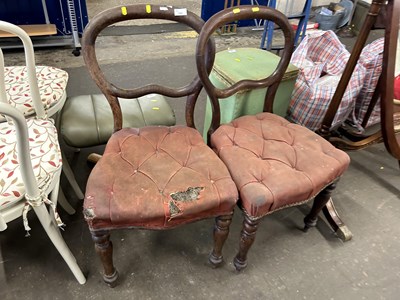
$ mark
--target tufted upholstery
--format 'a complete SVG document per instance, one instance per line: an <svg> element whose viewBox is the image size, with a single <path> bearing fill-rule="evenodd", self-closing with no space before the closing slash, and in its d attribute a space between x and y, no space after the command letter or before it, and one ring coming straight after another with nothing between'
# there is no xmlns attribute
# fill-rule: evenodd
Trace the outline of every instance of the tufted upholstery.
<svg viewBox="0 0 400 300"><path fill-rule="evenodd" d="M241 204L246 214L252 219L257 219L276 210L289 206L300 204L305 201L310 200L342 174L348 166L350 161L348 155L342 151L335 148L327 141L318 135L304 127L289 122L283 118L269 113L261 113L257 115L240 117L229 124L222 125L211 137L211 143L220 157L227 166L240 193Z"/></svg>
<svg viewBox="0 0 400 300"><path fill-rule="evenodd" d="M41 99L46 110L57 104L60 101L65 100L66 95L65 91L68 80L68 73L65 71L54 67L46 66L36 66L36 75ZM5 78L6 90L9 103L15 107L25 115L27 116L35 113L30 95L30 90L27 75L27 70L25 66L14 66L10 67L5 67Z"/></svg>
<svg viewBox="0 0 400 300"><path fill-rule="evenodd" d="M133 227L142 227L155 229L168 228L207 217L229 214L235 205L238 195L236 187L227 169L219 158L204 142L199 132L191 128L180 126L169 127L159 126L141 128L125 128L112 135L104 154L93 170L88 180L84 205L85 216L91 230Z"/></svg>

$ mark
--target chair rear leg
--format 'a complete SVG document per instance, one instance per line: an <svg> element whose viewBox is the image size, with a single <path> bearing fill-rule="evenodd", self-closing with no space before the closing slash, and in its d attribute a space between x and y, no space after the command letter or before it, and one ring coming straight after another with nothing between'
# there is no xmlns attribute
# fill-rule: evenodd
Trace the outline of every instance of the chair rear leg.
<svg viewBox="0 0 400 300"><path fill-rule="evenodd" d="M77 182L74 174L63 152L61 152L62 156L63 163L62 170L68 181L74 191L76 195L79 199L84 199L84 195Z"/></svg>
<svg viewBox="0 0 400 300"><path fill-rule="evenodd" d="M245 214L244 218L240 241L239 246L239 251L234 260L234 265L237 271L241 271L243 269L247 267L247 254L255 239L256 231L257 231L260 220L252 220Z"/></svg>
<svg viewBox="0 0 400 300"><path fill-rule="evenodd" d="M113 264L113 257L112 259L113 251L113 246L110 240L110 235L108 230L106 231L91 231L92 238L95 243L95 249L100 258L103 265L104 271L103 278L104 282L108 284L111 288L116 286L116 281L118 277L118 273L116 269Z"/></svg>
<svg viewBox="0 0 400 300"><path fill-rule="evenodd" d="M38 218L50 239L69 267L72 272L77 280L80 284L84 284L86 281L86 279L78 265L75 258L66 244L55 223L51 219L48 211L44 204L40 204L42 205L32 207L34 210L38 217Z"/></svg>
<svg viewBox="0 0 400 300"><path fill-rule="evenodd" d="M312 227L316 227L318 219L318 214L331 198L331 194L336 187L336 183L333 183L320 192L315 198L310 212L309 213L304 219L305 226L304 227L303 231L306 232Z"/></svg>
<svg viewBox="0 0 400 300"><path fill-rule="evenodd" d="M223 261L222 249L225 242L228 236L229 232L229 227L232 221L233 212L228 215L220 216L216 217L215 221L214 232L214 248L209 257L209 261L215 268L221 265Z"/></svg>
<svg viewBox="0 0 400 300"><path fill-rule="evenodd" d="M61 188L59 188L58 193L58 204L70 215L72 215L76 213L76 211L75 210L67 200L63 191ZM53 199L52 201L54 202Z"/></svg>

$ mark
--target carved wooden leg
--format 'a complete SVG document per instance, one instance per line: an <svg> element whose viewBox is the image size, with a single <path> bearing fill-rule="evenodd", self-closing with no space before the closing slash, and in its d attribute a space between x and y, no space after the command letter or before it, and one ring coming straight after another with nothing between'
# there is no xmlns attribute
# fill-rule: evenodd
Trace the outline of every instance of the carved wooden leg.
<svg viewBox="0 0 400 300"><path fill-rule="evenodd" d="M319 213L326 204L330 199L332 191L335 189L336 185L337 184L333 183L320 192L315 198L310 212L309 213L304 219L305 226L304 229L305 233L311 227L315 227L317 223Z"/></svg>
<svg viewBox="0 0 400 300"><path fill-rule="evenodd" d="M231 223L233 215L233 211L232 213L228 215L220 216L216 217L215 221L214 232L214 246L213 250L210 254L209 258L209 262L215 267L217 267L221 265L223 261L222 249L225 242L228 236L229 232L229 227Z"/></svg>
<svg viewBox="0 0 400 300"><path fill-rule="evenodd" d="M92 238L95 243L95 249L100 258L103 265L104 271L103 278L104 282L108 284L111 288L116 286L116 281L118 277L118 273L113 264L113 257L112 259L113 249L112 242L109 240L110 236L109 231L91 231Z"/></svg>
<svg viewBox="0 0 400 300"><path fill-rule="evenodd" d="M304 231L306 231L311 227L316 226L318 215L322 208L322 210L327 220L333 229L340 239L347 241L351 239L352 235L345 224L342 221L338 215L331 198L331 194L336 186L336 182L326 188L316 197L314 201L313 206L309 214L304 219L305 224Z"/></svg>
<svg viewBox="0 0 400 300"><path fill-rule="evenodd" d="M254 221L249 219L249 217L245 215L244 218L240 241L239 246L239 251L234 260L234 265L237 271L241 271L242 269L246 268L247 264L247 254L249 250L255 239L256 231L257 231L260 220L256 220Z"/></svg>
<svg viewBox="0 0 400 300"><path fill-rule="evenodd" d="M324 215L334 231L340 239L344 242L348 241L352 239L352 234L350 230L348 228L343 222L339 216L336 210L333 202L331 198L323 208L323 211Z"/></svg>

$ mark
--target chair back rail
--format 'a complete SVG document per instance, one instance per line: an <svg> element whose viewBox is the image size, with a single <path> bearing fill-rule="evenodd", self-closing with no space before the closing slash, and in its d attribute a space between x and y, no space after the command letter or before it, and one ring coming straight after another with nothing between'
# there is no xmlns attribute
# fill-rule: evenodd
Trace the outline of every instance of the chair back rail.
<svg viewBox="0 0 400 300"><path fill-rule="evenodd" d="M210 129L208 135L215 131L220 124L220 114L218 98L226 98L240 91L250 89L263 88L268 87L264 104L264 111L272 112L273 103L276 91L288 66L294 48L293 39L293 31L285 15L278 11L267 7L246 5L233 7L228 10L221 11L208 20L201 33L198 40L196 55L196 62L200 78L202 81L205 89L209 95L213 110L213 115ZM216 88L209 79L209 75L210 71L205 63L206 61L206 46L212 34L221 26L232 22L247 19L257 19L270 20L282 29L284 36L284 49L281 54L281 59L273 73L269 76L263 79L257 80L242 80L224 89Z"/></svg>
<svg viewBox="0 0 400 300"><path fill-rule="evenodd" d="M107 99L112 109L114 120L114 132L122 129L122 118L121 109L117 97L126 98L137 98L151 93L155 93L174 98L187 96L186 109L186 117L187 125L191 127L195 127L193 117L195 102L202 88L201 82L197 75L189 84L182 87L176 88L172 88L156 84L150 84L140 87L129 89L122 89L107 80L99 65L96 55L95 48L95 43L98 35L103 29L112 24L123 21L137 19L158 19L174 21L179 23L183 23L199 33L204 25L204 21L199 17L188 10L186 15L174 15L175 8L171 7L167 7L163 9L158 5L140 4L138 5L130 5L117 7L109 9L99 14L90 21L83 34L82 43L83 57L91 76ZM206 59L209 71L213 63L215 48L211 39L207 47Z"/></svg>
<svg viewBox="0 0 400 300"><path fill-rule="evenodd" d="M29 36L24 30L17 26L13 24L4 21L0 21L0 30L5 31L11 33L15 35L22 41L24 49L26 63L27 73L31 95L36 114L38 118L45 118L45 110L42 103L36 76L36 70L34 53L33 46L32 42ZM3 71L4 69L4 59L2 54L0 59L1 61ZM3 101L7 102L7 98L1 97ZM1 88L5 90L5 84ZM4 82L4 71L2 73ZM3 93L3 91L0 92Z"/></svg>

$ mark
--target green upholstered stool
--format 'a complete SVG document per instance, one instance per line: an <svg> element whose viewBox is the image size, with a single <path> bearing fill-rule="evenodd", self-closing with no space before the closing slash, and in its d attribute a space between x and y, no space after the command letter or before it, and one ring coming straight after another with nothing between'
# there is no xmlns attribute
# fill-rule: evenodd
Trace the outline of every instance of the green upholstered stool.
<svg viewBox="0 0 400 300"><path fill-rule="evenodd" d="M270 52L256 48L236 48L222 51L216 54L214 66L210 76L211 82L218 88L223 89L243 79L259 80L268 77L275 70L280 58L280 57ZM226 99L220 100L221 120L221 124L228 123L234 119L243 115L253 115L263 111L264 99L267 89L252 89L254 90L240 92ZM290 63L276 93L273 109L274 113L284 117L288 108L292 92L297 78L298 68ZM210 125L212 113L211 108L211 104L207 101L204 125L203 137L206 138L206 134Z"/></svg>
<svg viewBox="0 0 400 300"><path fill-rule="evenodd" d="M82 95L68 98L61 112L59 128L62 136L67 145L77 148L82 148L106 144L111 135L113 130L113 116L108 102L103 94L96 94L94 95ZM163 96L156 94L151 94L135 99L119 99L123 117L123 127L141 127L151 125L163 125L170 126L175 125L175 116L173 111Z"/></svg>

